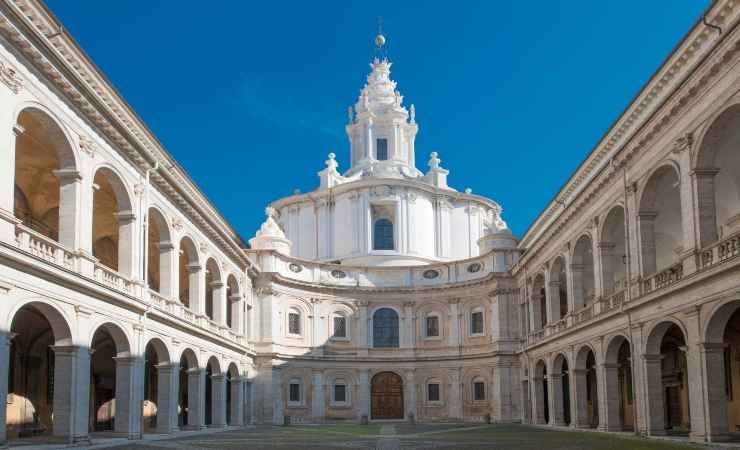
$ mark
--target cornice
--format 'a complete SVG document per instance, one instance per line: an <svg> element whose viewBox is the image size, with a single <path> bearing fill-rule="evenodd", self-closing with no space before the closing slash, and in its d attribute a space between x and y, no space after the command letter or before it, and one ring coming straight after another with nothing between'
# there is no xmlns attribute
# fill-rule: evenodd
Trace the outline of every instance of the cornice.
<svg viewBox="0 0 740 450"><path fill-rule="evenodd" d="M159 170L151 173L151 183L242 268L253 266L242 250L243 244L241 239L192 181L138 116L47 8L38 0L0 0L0 32L52 86L56 88L59 94L125 158L142 173L159 163Z"/></svg>
<svg viewBox="0 0 740 450"><path fill-rule="evenodd" d="M516 272L549 245L559 241L555 238L571 221L580 216L584 207L602 190L608 188L622 169L642 151L671 130L671 126L708 90L711 84L737 62L740 48L740 38L736 31L740 11L735 0L715 2L704 16L709 23L723 27L723 34L718 38L711 38L718 35L717 30L698 22L687 35L578 169L555 198L536 220L520 242L520 248L528 248L512 272Z"/></svg>
<svg viewBox="0 0 740 450"><path fill-rule="evenodd" d="M705 60L732 32L738 18L738 2L734 0L715 1L702 16L713 28L698 20L657 71L640 91L561 189L526 232L520 243L521 248L534 247L540 242L549 242L543 237L546 232L551 237L553 226L563 227L563 214L573 214L573 203L584 193L594 180L605 171L616 158L624 162L634 156L635 151L643 148L652 141L657 131L663 129L681 112L687 108L685 103L675 99L676 92L682 89L689 78L696 79L695 71ZM716 77L716 66L712 64L715 71L703 70L705 77ZM714 58L714 63L726 66L730 61ZM682 91L692 97L697 94L688 88ZM717 26L725 31L718 38ZM531 255L529 251L522 259L522 263ZM645 129L649 121L653 127L649 130ZM662 115L661 120L656 120L655 115Z"/></svg>

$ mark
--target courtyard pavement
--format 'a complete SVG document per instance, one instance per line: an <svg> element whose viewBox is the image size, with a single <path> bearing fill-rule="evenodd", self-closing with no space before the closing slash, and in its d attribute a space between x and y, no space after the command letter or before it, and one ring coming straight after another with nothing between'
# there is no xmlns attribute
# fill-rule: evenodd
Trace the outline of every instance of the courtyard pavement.
<svg viewBox="0 0 740 450"><path fill-rule="evenodd" d="M725 448L729 446L715 447L704 445L692 445L682 442L638 438L628 434L619 434L557 430L521 425L408 424L404 423L388 423L367 425L345 424L313 426L292 426L280 427L260 426L222 432L175 437L168 439L128 442L118 446L105 445L109 448L140 450L177 449L191 450L232 449L288 449L292 450L347 449L409 450L413 449L472 450L483 449L506 450L512 449L533 450L648 450Z"/></svg>

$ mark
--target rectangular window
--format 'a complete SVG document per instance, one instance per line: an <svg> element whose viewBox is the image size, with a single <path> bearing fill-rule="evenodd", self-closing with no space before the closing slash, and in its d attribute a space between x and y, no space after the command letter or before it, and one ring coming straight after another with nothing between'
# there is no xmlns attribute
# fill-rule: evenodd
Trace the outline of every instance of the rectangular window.
<svg viewBox="0 0 740 450"><path fill-rule="evenodd" d="M426 320L426 337L439 337L439 318L436 316L429 316Z"/></svg>
<svg viewBox="0 0 740 450"><path fill-rule="evenodd" d="M345 338L347 337L346 324L346 318L341 316L333 317L333 337Z"/></svg>
<svg viewBox="0 0 740 450"><path fill-rule="evenodd" d="M440 401L440 385L437 383L431 383L427 385L427 391L428 397L427 395L427 400L431 402L436 402Z"/></svg>
<svg viewBox="0 0 740 450"><path fill-rule="evenodd" d="M298 403L301 401L300 396L300 384L296 383L290 383L289 388L289 401L293 403Z"/></svg>
<svg viewBox="0 0 740 450"><path fill-rule="evenodd" d="M299 335L301 331L300 322L300 314L291 312L288 317L289 327L289 333Z"/></svg>
<svg viewBox="0 0 740 450"><path fill-rule="evenodd" d="M480 311L471 313L471 334L483 334L484 330L483 325L483 312Z"/></svg>
<svg viewBox="0 0 740 450"><path fill-rule="evenodd" d="M384 138L378 138L376 141L376 160L388 160L388 140Z"/></svg>
<svg viewBox="0 0 740 450"><path fill-rule="evenodd" d="M338 384L334 385L334 401L338 403L342 403L346 402L346 385L342 384Z"/></svg>
<svg viewBox="0 0 740 450"><path fill-rule="evenodd" d="M479 401L485 400L485 386L484 382L477 381L479 382L473 382L474 394L474 400Z"/></svg>

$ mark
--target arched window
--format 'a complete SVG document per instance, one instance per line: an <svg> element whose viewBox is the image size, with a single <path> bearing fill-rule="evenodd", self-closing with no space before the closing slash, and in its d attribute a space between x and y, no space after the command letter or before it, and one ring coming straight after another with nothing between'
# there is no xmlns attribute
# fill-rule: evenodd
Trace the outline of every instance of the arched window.
<svg viewBox="0 0 740 450"><path fill-rule="evenodd" d="M387 308L381 308L376 311L373 316L373 346L376 348L399 348L399 321L398 314L393 309Z"/></svg>
<svg viewBox="0 0 740 450"><path fill-rule="evenodd" d="M373 250L394 250L394 233L392 221L386 218L381 218L376 220L374 225L373 240Z"/></svg>

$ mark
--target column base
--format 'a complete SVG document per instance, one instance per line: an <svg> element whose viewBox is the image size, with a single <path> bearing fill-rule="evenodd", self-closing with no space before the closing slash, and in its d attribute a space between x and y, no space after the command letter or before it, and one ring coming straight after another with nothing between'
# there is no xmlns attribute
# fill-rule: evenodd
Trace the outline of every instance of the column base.
<svg viewBox="0 0 740 450"><path fill-rule="evenodd" d="M567 426L564 420L560 421L561 420L555 420L549 425L561 427L565 427Z"/></svg>
<svg viewBox="0 0 740 450"><path fill-rule="evenodd" d="M690 432L689 435L689 441L692 442L703 443L707 441L707 437L705 433L700 433Z"/></svg>
<svg viewBox="0 0 740 450"><path fill-rule="evenodd" d="M91 441L89 435L82 435L78 436L73 436L72 441L72 446L77 447L91 446Z"/></svg>

